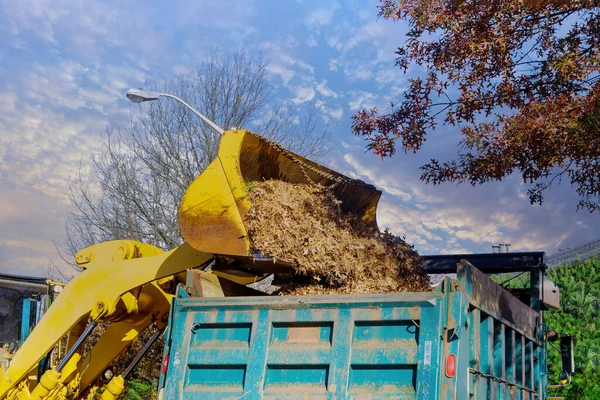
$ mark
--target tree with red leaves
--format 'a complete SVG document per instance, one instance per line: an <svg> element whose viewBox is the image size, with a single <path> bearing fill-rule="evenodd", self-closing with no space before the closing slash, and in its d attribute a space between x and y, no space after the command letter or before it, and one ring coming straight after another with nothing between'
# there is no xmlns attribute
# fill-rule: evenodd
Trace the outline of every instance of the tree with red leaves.
<svg viewBox="0 0 600 400"><path fill-rule="evenodd" d="M353 116L353 132L367 139L369 150L382 157L393 156L399 141L403 150L416 152L422 147L428 133L441 124L457 125L462 135L456 159L441 162L434 159L422 167L421 180L430 183L456 182L476 185L504 178L513 173L519 173L528 185L531 204L542 203L544 193L557 178L568 177L580 197L578 207L593 211L600 210L600 10L589 2L496 0L479 1L419 0L381 0L379 16L385 19L408 21L410 27L405 43L397 51L396 65L406 73L409 69L423 72L410 78L402 99L385 114L376 109L362 110Z"/></svg>

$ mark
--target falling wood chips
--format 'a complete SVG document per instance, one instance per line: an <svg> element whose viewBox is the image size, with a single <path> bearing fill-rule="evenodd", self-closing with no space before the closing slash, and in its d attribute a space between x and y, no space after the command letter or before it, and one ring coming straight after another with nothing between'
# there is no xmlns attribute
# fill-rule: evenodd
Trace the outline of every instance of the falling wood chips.
<svg viewBox="0 0 600 400"><path fill-rule="evenodd" d="M293 184L272 180L253 183L249 195L252 206L248 213L247 226L255 250L262 255L292 262L295 266L296 272L283 287L282 294L376 293L407 291L430 291L428 276L421 269L422 259L405 241L387 232L382 233L363 226L352 216L342 214L338 201L328 189L315 185Z"/></svg>

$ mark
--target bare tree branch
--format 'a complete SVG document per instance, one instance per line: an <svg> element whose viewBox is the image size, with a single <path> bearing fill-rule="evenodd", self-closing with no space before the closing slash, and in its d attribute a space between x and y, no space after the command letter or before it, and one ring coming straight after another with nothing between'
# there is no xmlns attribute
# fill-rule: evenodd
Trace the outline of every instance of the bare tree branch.
<svg viewBox="0 0 600 400"><path fill-rule="evenodd" d="M75 209L67 222L65 251L72 255L82 248L102 241L118 239L132 239L151 244L166 250L180 245L183 241L178 223L178 205L186 189L217 155L220 136L194 114L172 101L157 101L139 107L133 106L129 123L125 130L107 129L102 153L91 161L91 171L85 171L82 164L71 184L70 197ZM273 88L269 81L264 60L259 57L250 59L243 51L227 56L215 51L190 75L182 75L170 82L148 82L148 87L180 96L209 118L224 128L250 128L280 143L294 152L313 157L319 156L328 137L328 131L317 133L319 116L314 106L301 113L281 103L273 103Z"/></svg>

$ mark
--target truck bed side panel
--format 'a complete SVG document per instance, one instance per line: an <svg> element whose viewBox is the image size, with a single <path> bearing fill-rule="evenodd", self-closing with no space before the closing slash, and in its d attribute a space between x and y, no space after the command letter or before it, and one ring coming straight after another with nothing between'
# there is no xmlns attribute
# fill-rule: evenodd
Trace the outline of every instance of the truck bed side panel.
<svg viewBox="0 0 600 400"><path fill-rule="evenodd" d="M381 398L434 400L439 392L439 365L441 357L441 318L443 297L440 292L394 295L330 296L300 297L197 299L176 299L172 335L171 360L167 376L166 399L210 398L215 399L301 399Z"/></svg>

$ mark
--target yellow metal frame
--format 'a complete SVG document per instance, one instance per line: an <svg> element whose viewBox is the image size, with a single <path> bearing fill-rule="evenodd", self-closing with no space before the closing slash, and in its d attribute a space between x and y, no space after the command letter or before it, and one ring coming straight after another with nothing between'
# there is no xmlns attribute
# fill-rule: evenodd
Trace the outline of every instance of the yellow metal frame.
<svg viewBox="0 0 600 400"><path fill-rule="evenodd" d="M76 260L85 270L73 279L60 294L11 361L9 369L0 375L0 399L46 398L50 395L61 397L56 393L57 387L71 395L87 385L148 325L154 321L166 323L171 298L155 283L150 283L205 264L213 259L213 255L200 252L185 244L169 252L139 242L123 240L101 243L87 248L78 253ZM39 383L27 379L29 375L34 375L39 362L66 333L79 334L87 319L114 321L94 349L91 358L81 361L81 354L77 352L60 374L50 369ZM76 387L68 387L69 382L77 382ZM33 397L37 392L42 393L41 397Z"/></svg>
<svg viewBox="0 0 600 400"><path fill-rule="evenodd" d="M243 179L239 159L240 150L246 131L227 131L222 135L218 156L190 186L182 198L180 209L179 223L183 236L191 246L202 251L216 252L218 254L241 255L250 255L250 244L242 218L246 213L250 206L247 196L246 184Z"/></svg>

